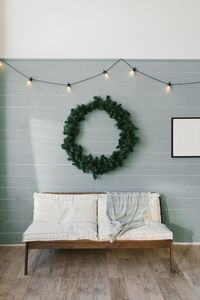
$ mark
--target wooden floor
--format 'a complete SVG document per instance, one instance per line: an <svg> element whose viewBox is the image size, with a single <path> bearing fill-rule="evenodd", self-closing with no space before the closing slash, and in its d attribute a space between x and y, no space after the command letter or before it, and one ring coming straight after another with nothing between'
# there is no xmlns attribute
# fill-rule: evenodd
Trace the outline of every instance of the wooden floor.
<svg viewBox="0 0 200 300"><path fill-rule="evenodd" d="M29 276L23 276L24 247L0 247L0 300L15 299L19 300L23 299L27 300L32 299L71 299L82 299L86 300L95 299L100 299L104 300L111 299L115 300L122 299L153 299L151 300L164 299L170 300L177 299L182 299L189 300L200 299L200 245L196 246L174 246L174 254L175 272L173 276L169 273L169 254L167 249L162 249L98 250L30 250L29 259Z"/></svg>

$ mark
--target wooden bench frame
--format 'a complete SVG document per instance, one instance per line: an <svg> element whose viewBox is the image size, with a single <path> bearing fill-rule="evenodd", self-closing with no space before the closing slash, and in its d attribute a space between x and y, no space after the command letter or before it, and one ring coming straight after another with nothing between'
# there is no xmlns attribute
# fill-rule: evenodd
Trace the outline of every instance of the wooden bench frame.
<svg viewBox="0 0 200 300"><path fill-rule="evenodd" d="M134 241L128 240L117 240L111 244L109 241L103 241L81 240L67 240L45 241L31 241L25 243L25 256L24 271L24 275L28 275L28 250L31 249L118 249L149 248L169 248L170 268L171 273L173 273L173 240L135 240ZM50 192L47 194L106 194L102 192L84 192L86 193L81 192L59 193L54 193ZM161 222L162 220L162 213L161 215ZM160 208L161 206L161 200L160 202Z"/></svg>

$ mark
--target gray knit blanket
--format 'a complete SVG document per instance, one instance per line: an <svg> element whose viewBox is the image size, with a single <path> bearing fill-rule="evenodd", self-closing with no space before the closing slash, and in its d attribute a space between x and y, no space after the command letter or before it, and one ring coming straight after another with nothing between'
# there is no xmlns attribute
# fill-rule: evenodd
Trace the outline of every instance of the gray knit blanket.
<svg viewBox="0 0 200 300"><path fill-rule="evenodd" d="M124 233L130 229L142 226L145 224L145 220L147 216L148 212L149 202L149 197L150 193L138 192L107 192L107 215L110 221L110 228L111 232L109 235L110 243L114 242L116 238Z"/></svg>

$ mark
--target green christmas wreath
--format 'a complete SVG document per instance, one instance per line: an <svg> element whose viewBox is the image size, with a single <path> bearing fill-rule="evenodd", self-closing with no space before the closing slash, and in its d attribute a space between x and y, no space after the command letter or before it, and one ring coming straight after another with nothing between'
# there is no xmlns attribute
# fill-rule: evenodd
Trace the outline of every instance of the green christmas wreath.
<svg viewBox="0 0 200 300"><path fill-rule="evenodd" d="M134 146L138 142L138 138L135 134L136 128L131 121L131 117L129 112L122 108L121 104L117 104L117 103L111 100L110 96L107 96L105 100L100 97L95 96L93 101L85 105L78 105L75 109L71 109L71 113L65 122L64 129L64 135L66 135L62 147L68 154L68 160L71 160L76 167L83 170L83 172L88 173L92 173L95 180L98 175L108 172L122 165L123 160L127 158L128 154L133 151ZM108 157L102 155L99 157L94 157L90 154L85 156L83 147L76 143L76 139L79 133L80 126L80 122L84 120L86 115L94 110L98 110L97 109L106 111L111 118L116 120L116 125L121 132L117 147L112 154Z"/></svg>

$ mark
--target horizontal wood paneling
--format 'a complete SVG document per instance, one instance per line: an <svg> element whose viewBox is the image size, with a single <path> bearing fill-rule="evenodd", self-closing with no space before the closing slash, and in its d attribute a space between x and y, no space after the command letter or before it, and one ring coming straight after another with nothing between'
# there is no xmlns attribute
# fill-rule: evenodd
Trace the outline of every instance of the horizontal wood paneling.
<svg viewBox="0 0 200 300"><path fill-rule="evenodd" d="M15 210L24 211L32 211L33 209L33 199L31 198L20 200L20 198L15 198L11 199L7 198L0 198L0 211L17 211Z"/></svg>
<svg viewBox="0 0 200 300"><path fill-rule="evenodd" d="M164 220L174 233L175 240L184 242L199 241L200 233L200 158L171 159L171 117L180 116L200 116L200 85L174 87L169 95L165 93L165 86L159 83L154 82L137 74L132 78L127 75L129 70L125 64L119 64L111 72L110 80L105 80L103 76L82 84L73 87L72 93L68 94L65 87L44 85L34 82L31 88L26 87L26 80L13 71L6 67L4 71L0 70L0 237L0 243L20 243L21 235L31 221L33 205L32 194L36 191L104 191L108 190L127 191L155 191L161 193ZM63 125L72 107L92 100L94 95L105 96L108 94L131 113L134 123L138 128L138 134L140 141L135 150L124 163L124 166L111 173L100 176L98 180L94 181L91 175L82 173L71 164L61 146L63 139ZM110 66L112 62L107 60L13 60L12 64L28 74L43 79L65 82L72 82L95 73ZM85 148L89 152L94 154L111 153L118 142L118 131L115 126L114 120L109 119L105 112L96 112L87 116L87 121L83 122L80 135L78 140ZM134 61L130 62L140 69L164 80L179 81L200 80L200 61Z"/></svg>
<svg viewBox="0 0 200 300"><path fill-rule="evenodd" d="M5 233L1 234L0 232L0 244L20 244L22 241L22 234L21 232L19 233Z"/></svg>
<svg viewBox="0 0 200 300"><path fill-rule="evenodd" d="M182 164L164 164L157 165L149 163L150 164L138 164L137 162L133 162L129 161L130 162L124 162L124 167L117 169L113 174L113 176L124 175L131 173L130 176L132 176L131 174L140 176L145 175L158 175L163 176L170 175L177 176L175 175L184 176L190 176L199 175L200 162L195 164L188 163ZM80 175L80 171L72 165L70 161L66 161L66 163L60 164L0 164L0 177L7 177L12 176L16 177L27 176L35 176L35 169L37 172L40 176L46 176L47 174L51 175L52 173L56 176L66 176L70 174L73 175ZM87 176L87 174L84 175Z"/></svg>
<svg viewBox="0 0 200 300"><path fill-rule="evenodd" d="M35 185L47 187L55 186L63 188L62 190L67 186L77 186L76 180L80 186L89 186L93 184L100 187L99 183L104 187L108 188L110 184L110 173L103 176L99 176L98 183L96 180L95 184L93 178L89 173L83 176L79 172L79 175L75 175L73 176L69 174L65 176L52 176L52 174L44 176L40 176L40 174L36 174L36 176L6 177L1 177L0 187L14 187L33 186ZM187 188L199 187L200 175L191 176L183 175L156 175L152 176L146 175L139 175L135 174L129 175L121 175L118 169L118 175L116 175L116 172L112 172L112 186L119 186L119 180L123 180L124 187L128 187L134 184L136 187L141 185L151 187L149 186L160 187L166 187L170 185L175 186L181 186L183 181L187 180L184 185Z"/></svg>

